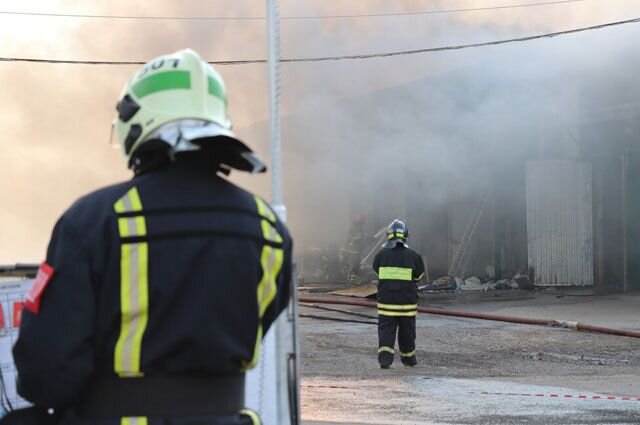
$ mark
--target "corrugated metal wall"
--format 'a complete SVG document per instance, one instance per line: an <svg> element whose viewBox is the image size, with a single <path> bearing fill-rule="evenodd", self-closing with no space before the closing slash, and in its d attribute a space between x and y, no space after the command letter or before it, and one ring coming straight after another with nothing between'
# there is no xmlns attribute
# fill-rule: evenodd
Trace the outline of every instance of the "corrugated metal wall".
<svg viewBox="0 0 640 425"><path fill-rule="evenodd" d="M585 286L593 284L592 197L590 164L581 162L554 160L552 161L528 161L526 168L527 225L528 265L534 276L534 284L540 286L565 286L572 285Z"/></svg>

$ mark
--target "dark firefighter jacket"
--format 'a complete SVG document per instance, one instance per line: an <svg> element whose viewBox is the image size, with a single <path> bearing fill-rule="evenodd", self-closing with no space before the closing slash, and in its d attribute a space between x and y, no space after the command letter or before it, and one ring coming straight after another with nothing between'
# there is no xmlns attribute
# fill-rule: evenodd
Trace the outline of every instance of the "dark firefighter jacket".
<svg viewBox="0 0 640 425"><path fill-rule="evenodd" d="M400 243L393 248L383 248L376 255L373 262L373 269L378 275L379 280L377 297L378 305L378 314L386 316L415 316L417 311L417 302L418 298L416 282L423 278L425 270L423 260L416 252Z"/></svg>
<svg viewBox="0 0 640 425"><path fill-rule="evenodd" d="M292 243L288 231L265 202L216 175L199 161L185 159L153 172L137 176L130 181L104 188L80 199L55 224L45 262L53 268L53 276L42 295L38 314L25 309L18 341L14 348L19 394L38 405L53 408L74 405L85 387L96 378L177 375L213 376L240 373L256 364L261 339L277 316L286 306L289 296Z"/></svg>

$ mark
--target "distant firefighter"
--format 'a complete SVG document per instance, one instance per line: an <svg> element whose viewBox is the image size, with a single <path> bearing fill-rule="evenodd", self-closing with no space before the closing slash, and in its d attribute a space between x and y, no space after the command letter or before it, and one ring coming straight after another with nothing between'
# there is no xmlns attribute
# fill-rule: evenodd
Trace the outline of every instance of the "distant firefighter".
<svg viewBox="0 0 640 425"><path fill-rule="evenodd" d="M378 361L381 368L388 369L393 362L396 333L398 334L398 343L402 363L406 366L415 366L417 363L415 347L417 303L418 298L417 283L424 276L425 270L423 260L416 252L409 248L406 242L409 235L408 228L403 221L395 219L387 229L387 241L376 255L373 262L373 268L379 279L377 296L379 349L378 350Z"/></svg>

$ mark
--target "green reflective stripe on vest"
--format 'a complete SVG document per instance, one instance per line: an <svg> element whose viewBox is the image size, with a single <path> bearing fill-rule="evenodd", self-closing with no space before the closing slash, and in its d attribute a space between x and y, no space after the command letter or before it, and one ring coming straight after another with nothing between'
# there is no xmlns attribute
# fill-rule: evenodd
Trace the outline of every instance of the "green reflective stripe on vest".
<svg viewBox="0 0 640 425"><path fill-rule="evenodd" d="M415 316L417 315L417 311L394 311L382 310L378 310L378 315L383 316L393 316L408 317Z"/></svg>
<svg viewBox="0 0 640 425"><path fill-rule="evenodd" d="M121 327L114 354L114 370L120 376L141 376L140 363L142 338L148 322L148 245L145 241L140 243L121 243L120 277L120 293ZM146 224L144 216L138 216L118 219L118 230L121 237L146 235ZM114 204L114 210L118 213L142 211L142 206L137 189L134 187ZM133 421L129 425L146 425L146 418L132 418L127 419Z"/></svg>
<svg viewBox="0 0 640 425"><path fill-rule="evenodd" d="M403 267L380 267L378 275L380 280L403 280L412 281L412 269Z"/></svg>
<svg viewBox="0 0 640 425"><path fill-rule="evenodd" d="M148 425L148 418L143 416L144 417L122 417L121 420L121 425Z"/></svg>
<svg viewBox="0 0 640 425"><path fill-rule="evenodd" d="M132 90L136 97L141 98L154 93L161 91L177 89L191 89L191 81L189 71L164 71L149 76L134 84Z"/></svg>
<svg viewBox="0 0 640 425"><path fill-rule="evenodd" d="M262 270L262 275L257 287L257 299L259 323L253 355L251 361L244 365L244 369L249 369L254 367L258 363L263 332L262 319L266 311L276 297L277 293L277 279L283 264L284 258L284 253L283 249L264 245L262 248L260 262ZM259 214L264 218L261 222L261 229L263 238L268 241L281 243L284 240L273 225L276 221L275 215L263 200L257 196L254 197Z"/></svg>
<svg viewBox="0 0 640 425"><path fill-rule="evenodd" d="M384 352L388 352L392 354L394 354L394 349L390 347L384 346L383 346L378 349L378 353Z"/></svg>
<svg viewBox="0 0 640 425"><path fill-rule="evenodd" d="M401 310L399 311L408 310L417 310L417 304L401 304L403 305L395 304L389 304L377 303L377 308L379 309L392 310Z"/></svg>

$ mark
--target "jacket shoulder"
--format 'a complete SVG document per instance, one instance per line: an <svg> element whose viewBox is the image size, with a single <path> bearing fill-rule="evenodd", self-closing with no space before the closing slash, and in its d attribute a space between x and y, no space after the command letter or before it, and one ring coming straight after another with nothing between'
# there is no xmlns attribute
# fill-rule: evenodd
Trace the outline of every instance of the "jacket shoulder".
<svg viewBox="0 0 640 425"><path fill-rule="evenodd" d="M111 207L108 211L113 211L113 205L135 185L133 181L129 181L115 184L98 189L79 198L72 204L64 214L69 218L92 218L87 216L90 213L105 213L104 207L108 205Z"/></svg>
<svg viewBox="0 0 640 425"><path fill-rule="evenodd" d="M260 196L239 187L233 185L238 192L238 194L244 198L245 206L256 210L258 214L272 223L285 240L290 240L290 235L287 227L276 213L269 202Z"/></svg>

